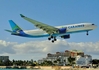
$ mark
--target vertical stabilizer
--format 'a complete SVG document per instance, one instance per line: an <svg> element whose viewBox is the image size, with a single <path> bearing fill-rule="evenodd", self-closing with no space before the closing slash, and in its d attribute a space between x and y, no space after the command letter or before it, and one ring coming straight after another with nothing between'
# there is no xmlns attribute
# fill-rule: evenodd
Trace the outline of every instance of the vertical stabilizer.
<svg viewBox="0 0 99 70"><path fill-rule="evenodd" d="M20 27L11 20L9 20L10 25L13 31L16 32L18 30L22 30Z"/></svg>

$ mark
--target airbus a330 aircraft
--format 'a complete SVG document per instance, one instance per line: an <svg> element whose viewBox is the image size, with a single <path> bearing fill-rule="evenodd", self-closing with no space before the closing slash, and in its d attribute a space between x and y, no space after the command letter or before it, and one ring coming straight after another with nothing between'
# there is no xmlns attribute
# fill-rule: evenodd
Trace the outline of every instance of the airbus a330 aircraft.
<svg viewBox="0 0 99 70"><path fill-rule="evenodd" d="M40 29L28 30L23 30L16 24L11 20L9 20L10 26L11 24L12 31L10 30L5 30L11 33L13 35L24 37L37 38L44 37L48 37L48 40L51 40L52 42L57 41L56 37L58 36L62 38L66 39L70 38L70 34L75 33L82 32L86 32L86 35L88 35L88 32L96 28L97 26L95 24L91 23L83 23L68 25L58 26L54 27L43 23L37 21L27 17L21 14L20 15L21 17L26 20L32 23L37 27Z"/></svg>

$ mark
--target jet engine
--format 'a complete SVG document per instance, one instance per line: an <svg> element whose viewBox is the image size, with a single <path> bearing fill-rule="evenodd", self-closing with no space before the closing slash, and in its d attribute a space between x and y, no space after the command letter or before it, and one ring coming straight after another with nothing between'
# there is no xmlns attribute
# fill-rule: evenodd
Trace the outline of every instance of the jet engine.
<svg viewBox="0 0 99 70"><path fill-rule="evenodd" d="M64 28L60 28L59 31L60 34L66 33L66 30L68 29Z"/></svg>
<svg viewBox="0 0 99 70"><path fill-rule="evenodd" d="M68 39L70 38L70 35L65 35L61 36L61 38Z"/></svg>

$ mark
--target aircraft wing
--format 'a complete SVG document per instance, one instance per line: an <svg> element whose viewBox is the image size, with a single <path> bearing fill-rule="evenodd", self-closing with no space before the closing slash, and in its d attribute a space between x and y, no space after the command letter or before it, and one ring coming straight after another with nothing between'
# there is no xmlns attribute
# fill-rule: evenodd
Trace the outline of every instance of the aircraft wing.
<svg viewBox="0 0 99 70"><path fill-rule="evenodd" d="M44 31L45 31L49 34L57 33L58 30L59 29L52 26L45 24L40 22L27 17L21 14L20 15L21 17L28 21L32 23L37 27L43 30Z"/></svg>

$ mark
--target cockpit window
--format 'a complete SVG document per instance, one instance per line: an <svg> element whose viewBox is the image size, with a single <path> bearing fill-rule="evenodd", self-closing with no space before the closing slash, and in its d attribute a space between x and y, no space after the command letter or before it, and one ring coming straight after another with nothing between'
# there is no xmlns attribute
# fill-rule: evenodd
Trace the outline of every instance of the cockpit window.
<svg viewBox="0 0 99 70"><path fill-rule="evenodd" d="M94 25L93 23L92 25Z"/></svg>

